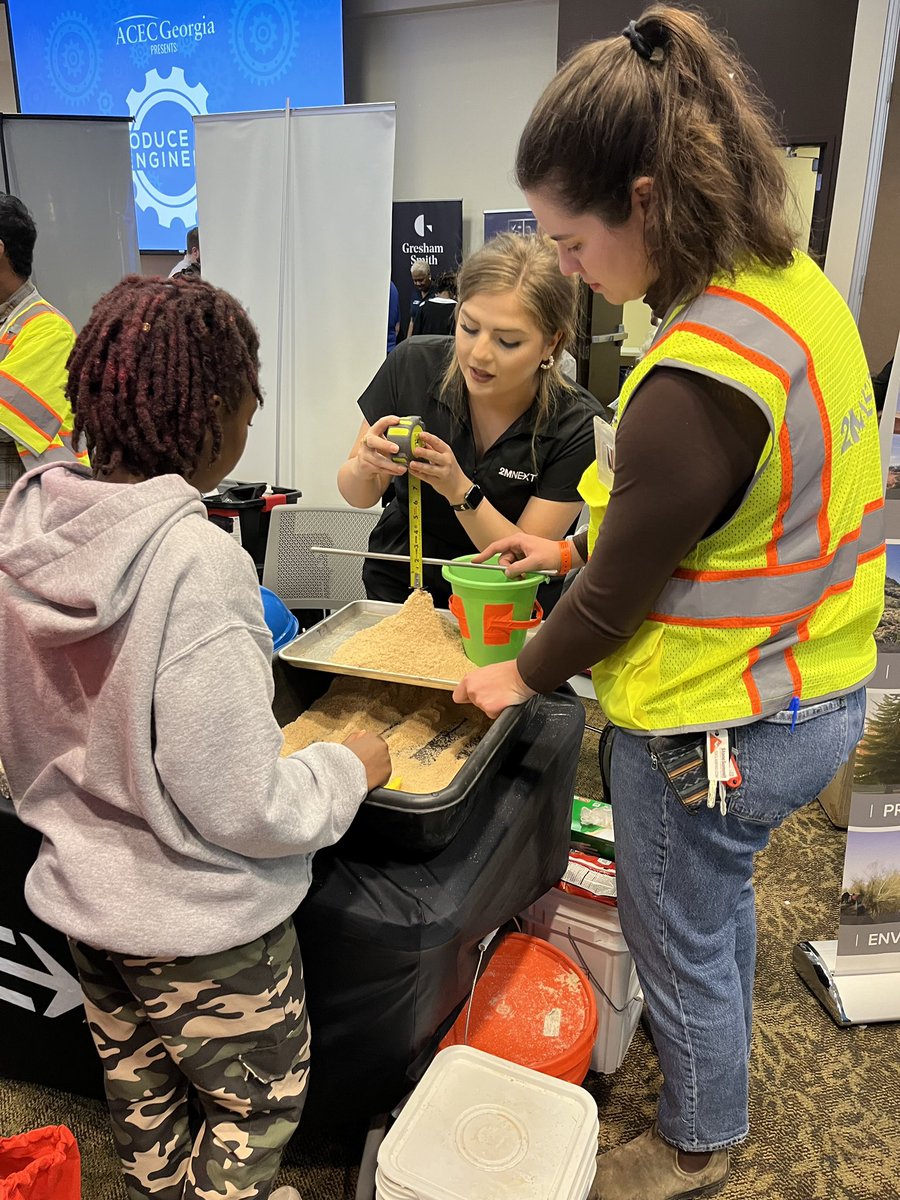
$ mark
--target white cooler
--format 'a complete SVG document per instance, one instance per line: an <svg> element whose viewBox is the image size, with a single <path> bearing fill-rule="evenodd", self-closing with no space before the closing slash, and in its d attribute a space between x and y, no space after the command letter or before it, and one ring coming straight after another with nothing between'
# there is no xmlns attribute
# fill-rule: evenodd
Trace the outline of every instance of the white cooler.
<svg viewBox="0 0 900 1200"><path fill-rule="evenodd" d="M575 1085L498 1058L466 1045L446 1048L437 1055L379 1148L376 1176L376 1200L520 1200L587 1200L594 1179L598 1128L596 1103L586 1091Z"/></svg>
<svg viewBox="0 0 900 1200"><path fill-rule="evenodd" d="M591 1070L611 1074L621 1066L642 1011L643 997L632 957L622 934L616 907L553 888L521 913L524 932L543 938L565 952L585 971L594 989L598 1012L598 1032L591 1060Z"/></svg>

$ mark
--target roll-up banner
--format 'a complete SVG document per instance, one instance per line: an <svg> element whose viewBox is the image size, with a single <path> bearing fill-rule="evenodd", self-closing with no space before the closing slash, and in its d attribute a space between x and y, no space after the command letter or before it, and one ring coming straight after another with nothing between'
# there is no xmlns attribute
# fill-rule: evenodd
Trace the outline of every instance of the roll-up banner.
<svg viewBox="0 0 900 1200"><path fill-rule="evenodd" d="M886 470L885 528L886 544L885 612L876 634L878 653L876 672L868 687L865 730L855 756L849 824L842 887L835 976L900 971L900 414L898 410L900 367L895 359L886 394L881 426L883 459Z"/></svg>
<svg viewBox="0 0 900 1200"><path fill-rule="evenodd" d="M456 271L462 258L462 200L413 201L395 201L393 205L391 278L400 293L401 329L405 334L410 318L410 305L414 298L411 271L412 263L424 260L429 266L435 285L443 272Z"/></svg>

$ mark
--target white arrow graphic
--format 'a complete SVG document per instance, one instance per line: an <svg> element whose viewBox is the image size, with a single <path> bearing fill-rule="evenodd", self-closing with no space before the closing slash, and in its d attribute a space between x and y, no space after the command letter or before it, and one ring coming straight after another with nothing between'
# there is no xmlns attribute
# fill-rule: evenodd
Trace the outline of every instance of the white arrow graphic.
<svg viewBox="0 0 900 1200"><path fill-rule="evenodd" d="M53 990L55 994L43 1015L52 1019L82 1004L83 997L78 981L32 938L22 933L21 937L45 966L46 971L37 970L4 958L0 958L0 972ZM0 986L0 999L31 1011L36 1011L34 1001L25 994ZM15 935L8 929L0 928L0 940L15 944Z"/></svg>

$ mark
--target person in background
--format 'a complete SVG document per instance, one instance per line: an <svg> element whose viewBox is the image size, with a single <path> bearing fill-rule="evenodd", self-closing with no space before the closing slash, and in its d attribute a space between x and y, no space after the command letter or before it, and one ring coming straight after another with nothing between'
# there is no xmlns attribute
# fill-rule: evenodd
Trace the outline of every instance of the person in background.
<svg viewBox="0 0 900 1200"><path fill-rule="evenodd" d="M312 854L342 837L369 790L390 778L390 756L383 740L365 733L280 758L283 737L273 715L272 643L252 562L231 538L208 522L199 494L213 489L238 461L259 403L257 333L234 298L200 280L129 277L98 301L71 354L67 392L94 465L40 464L18 482L0 516L0 751L18 816L45 836L26 883L26 900L37 917L67 934L84 993L88 1022L102 1061L107 1098L129 1199L240 1196L252 1200L300 1200L295 1188L271 1190L285 1146L301 1117L310 1065L302 968L292 916L310 886ZM199 1131L189 1128L189 1089L199 1098L203 1119Z"/></svg>
<svg viewBox="0 0 900 1200"><path fill-rule="evenodd" d="M389 303L387 337L387 350L388 354L396 347L400 332L401 325L399 292L392 280L389 285Z"/></svg>
<svg viewBox="0 0 900 1200"><path fill-rule="evenodd" d="M66 362L76 337L70 322L40 295L30 279L37 233L34 222L23 202L13 195L0 195L0 506L12 487L25 471L40 462L61 461L87 461L85 454L76 452L72 443L73 413L66 395Z"/></svg>
<svg viewBox="0 0 900 1200"><path fill-rule="evenodd" d="M413 320L413 335L433 334L440 335L452 335L454 331L456 304L456 272L445 272L440 277L435 295L425 300L419 307Z"/></svg>
<svg viewBox="0 0 900 1200"><path fill-rule="evenodd" d="M450 559L478 550L500 536L520 530L561 539L582 510L576 483L593 456L593 416L604 411L598 401L560 374L556 357L573 330L578 290L559 273L555 249L547 239L506 234L493 239L464 262L459 274L459 307L455 336L424 336L404 341L387 359L359 401L364 421L337 479L342 496L354 507L372 508L392 482L395 490L369 540L370 551L409 555L408 470L390 461L395 448L385 432L397 416L422 415L426 431L410 473L421 480L424 556ZM369 598L402 603L409 594L409 566L367 559L363 576ZM425 566L425 585L438 605L446 606L451 592L438 567ZM561 590L561 581L543 585L539 601L548 610Z"/></svg>
<svg viewBox="0 0 900 1200"><path fill-rule="evenodd" d="M886 401L887 391L893 366L893 357L882 368L878 374L872 376L872 389L878 416L880 417Z"/></svg>
<svg viewBox="0 0 900 1200"><path fill-rule="evenodd" d="M581 483L591 509L591 530L566 548L522 533L493 541L482 553L501 553L513 572L586 564L548 621L514 661L473 671L454 694L491 714L558 685L592 663L597 698L611 725L610 789L615 821L619 916L637 967L664 1079L656 1120L642 1136L600 1157L592 1200L675 1200L718 1192L729 1175L729 1149L748 1134L748 1068L755 959L754 856L788 815L817 796L849 756L863 729L866 681L873 672L885 577L882 486L877 420L867 364L852 316L840 294L796 243L784 216L783 152L740 60L696 14L656 5L616 36L581 48L549 85L526 125L517 152L517 179L541 226L557 244L561 268L616 305L643 297L663 319L653 343L621 388L615 434Z"/></svg>
<svg viewBox="0 0 900 1200"><path fill-rule="evenodd" d="M186 251L184 256L176 265L169 274L169 279L180 275L195 276L200 277L201 271L199 230L197 226L187 231L186 240Z"/></svg>
<svg viewBox="0 0 900 1200"><path fill-rule="evenodd" d="M416 314L421 305L435 295L435 290L431 275L431 269L429 264L423 260L417 260L412 264L411 275L414 291L410 306L410 317L406 336L411 337L413 333L413 326Z"/></svg>

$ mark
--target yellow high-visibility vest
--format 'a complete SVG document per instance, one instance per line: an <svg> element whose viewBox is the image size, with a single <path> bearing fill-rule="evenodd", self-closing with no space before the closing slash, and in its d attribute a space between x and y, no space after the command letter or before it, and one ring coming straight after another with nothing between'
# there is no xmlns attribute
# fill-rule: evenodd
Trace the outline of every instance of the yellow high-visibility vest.
<svg viewBox="0 0 900 1200"><path fill-rule="evenodd" d="M67 376L66 363L75 340L75 333L70 323L31 287L27 294L0 327L0 427L16 441L24 469L53 460L88 462L86 451L77 452L72 445L74 417L65 393Z"/></svg>
<svg viewBox="0 0 900 1200"><path fill-rule="evenodd" d="M625 382L619 400L617 422L643 379L658 365L693 370L746 393L765 413L771 432L744 500L733 518L703 541L679 565L634 637L592 670L598 700L611 721L627 729L664 733L746 724L790 706L795 699L805 703L850 692L871 676L877 655L873 634L883 610L885 568L882 483L877 418L868 368L855 323L840 294L806 255L798 252L784 271L757 266L714 284L662 325L650 349ZM593 550L607 496L593 466L582 481L593 509L588 550Z"/></svg>

